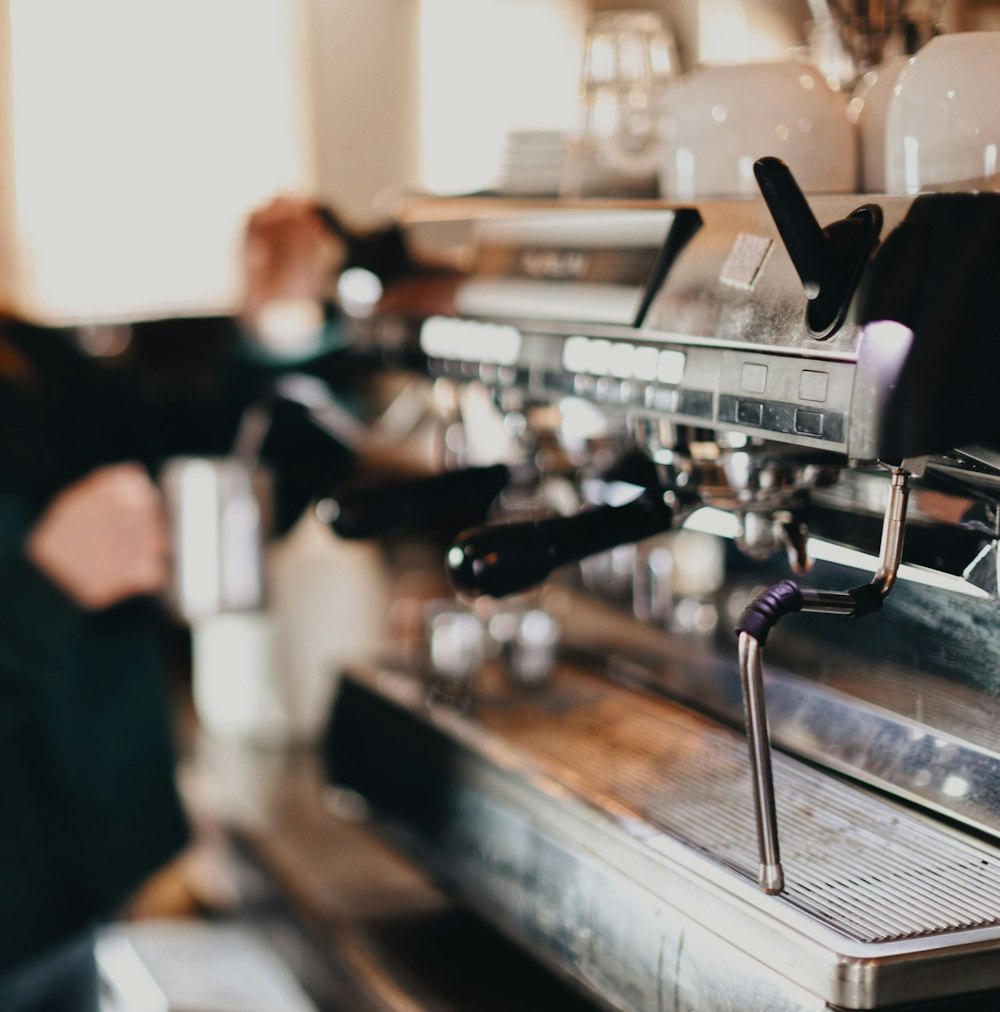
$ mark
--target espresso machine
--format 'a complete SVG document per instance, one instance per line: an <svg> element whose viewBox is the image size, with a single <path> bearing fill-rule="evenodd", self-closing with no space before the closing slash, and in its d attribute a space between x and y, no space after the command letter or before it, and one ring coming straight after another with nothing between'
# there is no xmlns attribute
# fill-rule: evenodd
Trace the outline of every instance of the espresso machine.
<svg viewBox="0 0 1000 1012"><path fill-rule="evenodd" d="M376 537L397 526L433 530L455 595L450 622L426 634L454 638L450 651L387 656L345 672L325 746L331 779L364 795L386 832L471 907L604 1007L620 1009L987 1009L1000 1002L1000 759L998 706L1000 430L993 387L1000 361L1000 194L804 197L784 164L766 157L755 165L761 199L566 207L482 201L417 208L405 225L413 246L460 255L467 269L446 312L377 314L356 324L358 347L407 349L428 383L451 392L449 469L441 475L343 491L324 505L324 515L344 537ZM509 657L532 638L546 647L529 677ZM434 656L461 656L472 663L435 665Z"/></svg>

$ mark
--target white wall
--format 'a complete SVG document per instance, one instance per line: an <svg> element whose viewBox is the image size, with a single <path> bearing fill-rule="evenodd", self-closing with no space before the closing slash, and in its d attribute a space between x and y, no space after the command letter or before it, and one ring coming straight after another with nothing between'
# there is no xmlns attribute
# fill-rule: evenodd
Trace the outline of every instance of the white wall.
<svg viewBox="0 0 1000 1012"><path fill-rule="evenodd" d="M573 125L585 10L585 0L309 0L310 69L319 192L354 219L393 210L393 196L406 191L461 192L494 184L509 129L567 128Z"/></svg>
<svg viewBox="0 0 1000 1012"><path fill-rule="evenodd" d="M509 130L572 130L577 118L577 100L586 9L582 0L422 0L420 33L421 51L420 77L423 111L421 170L424 183L435 192L462 192L495 186Z"/></svg>
<svg viewBox="0 0 1000 1012"><path fill-rule="evenodd" d="M10 40L9 23L4 6L0 6L0 311L11 312L17 303L18 279L19 267L15 240L16 228L15 194L13 185L11 155L13 139L12 118L9 114L11 94L10 61Z"/></svg>
<svg viewBox="0 0 1000 1012"><path fill-rule="evenodd" d="M9 36L11 93L0 111L9 142L0 154L0 183L16 204L15 220L2 223L8 258L14 255L18 305L30 315L55 320L120 318L220 311L232 308L237 291L236 248L246 210L276 191L313 189L311 138L306 113L297 0L0 0L0 20Z"/></svg>
<svg viewBox="0 0 1000 1012"><path fill-rule="evenodd" d="M357 220L377 213L380 196L415 188L419 183L420 96L418 87L420 0L306 0L308 31L308 77L311 93L311 126L315 143L317 192L337 206L349 218Z"/></svg>
<svg viewBox="0 0 1000 1012"><path fill-rule="evenodd" d="M21 312L54 322L228 311L236 302L239 229L249 208L277 191L314 191L357 221L393 212L392 195L425 188L445 192L476 188L494 183L508 129L569 127L573 121L586 0L170 0L0 0L0 57L9 38L10 52L0 69L0 300L10 288Z"/></svg>

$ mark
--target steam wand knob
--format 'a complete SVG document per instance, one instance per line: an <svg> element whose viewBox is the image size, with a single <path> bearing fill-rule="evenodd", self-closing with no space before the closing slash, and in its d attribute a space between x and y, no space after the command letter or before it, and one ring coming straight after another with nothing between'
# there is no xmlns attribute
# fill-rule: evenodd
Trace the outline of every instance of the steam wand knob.
<svg viewBox="0 0 1000 1012"><path fill-rule="evenodd" d="M815 337L822 339L833 334L842 324L862 273L878 242L883 220L881 209L875 204L863 204L844 218L821 227L787 165L778 158L764 157L754 163L754 172L763 197L802 284L808 301L807 323Z"/></svg>

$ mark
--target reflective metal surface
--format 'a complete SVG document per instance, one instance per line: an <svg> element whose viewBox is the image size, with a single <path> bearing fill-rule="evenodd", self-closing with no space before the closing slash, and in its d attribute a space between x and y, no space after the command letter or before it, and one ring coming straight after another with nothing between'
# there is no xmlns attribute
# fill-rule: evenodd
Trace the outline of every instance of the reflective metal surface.
<svg viewBox="0 0 1000 1012"><path fill-rule="evenodd" d="M656 1007L657 994L685 992L693 1008L731 1008L690 989L713 976L719 991L741 996L756 983L776 996L743 1008L822 1008L825 1003L863 1009L1000 987L1000 851L781 755L775 757L775 780L782 803L789 885L782 896L764 896L757 889L746 747L740 736L677 706L601 683L563 667L551 689L527 702L501 694L484 677L479 704L471 716L440 707L426 708L418 685L385 672L355 673L342 698L330 741L334 774L364 792L389 817L401 818L408 838L463 895L616 1007ZM698 943L706 929L717 939L715 947ZM715 962L720 947L734 954L733 961ZM391 739L393 760L386 763L385 743Z"/></svg>
<svg viewBox="0 0 1000 1012"><path fill-rule="evenodd" d="M758 882L765 893L775 895L784 889L785 879L781 864L775 795L771 765L771 750L764 699L761 647L757 640L742 633L739 642L739 656L745 715L745 724L751 769L751 777L759 856Z"/></svg>
<svg viewBox="0 0 1000 1012"><path fill-rule="evenodd" d="M819 197L769 209L756 200L571 210L556 231L535 228L530 209L493 210L465 234L472 274L459 288L454 318L431 317L394 336L416 334L437 391L476 390L496 408L496 428L515 418L525 467L560 480L583 491L611 455L638 454L652 476L633 480L690 503L705 550L690 549L687 530L619 548L561 572L572 591L551 589L541 605L561 630L561 652L616 686L559 665L544 686L500 683L489 660L473 677L461 713L427 702L419 685L382 673L349 681L332 742L335 771L387 813L397 832L472 904L612 1008L898 1008L1000 988L1000 783L998 588L998 430L990 383L997 301L987 282L1000 226L1000 201L987 194L877 199L860 248L849 238L860 198ZM788 620L769 640L766 670L750 644L742 647L754 777L743 735L695 713L740 726L743 711L733 623L756 591L794 575L809 615ZM448 418L464 449L478 449L475 426L458 409ZM776 754L768 790L767 724L775 745L824 768ZM919 813L857 784L859 780L919 806ZM957 831L940 814L987 834L984 842ZM818 322L814 300L823 290L836 296ZM887 606L865 623L843 621L882 603ZM500 503L492 520L527 519ZM566 513L604 501L580 495ZM913 476L912 507L907 518L905 471ZM857 587L874 587L860 608Z"/></svg>
<svg viewBox="0 0 1000 1012"><path fill-rule="evenodd" d="M860 662L844 649L856 639L871 642L871 628L833 618L820 628L829 639L820 639L794 621L769 641L769 661L765 678L770 736L776 745L986 832L1000 836L1000 740L990 706L982 695L941 678L894 668L874 659ZM641 627L621 612L575 595L553 595L548 606L559 616L578 656L586 657L623 683L678 698L737 727L743 721L743 710L735 650L689 636L672 636L661 630ZM946 599L950 596L902 585L894 593L893 606L879 617L891 636L898 606L917 595ZM797 674L788 667L806 656L821 660L822 679Z"/></svg>

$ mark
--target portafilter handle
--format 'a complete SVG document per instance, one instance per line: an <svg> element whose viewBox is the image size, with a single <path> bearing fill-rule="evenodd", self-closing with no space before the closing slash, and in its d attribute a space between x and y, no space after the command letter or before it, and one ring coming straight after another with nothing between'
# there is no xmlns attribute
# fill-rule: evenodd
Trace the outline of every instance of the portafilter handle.
<svg viewBox="0 0 1000 1012"><path fill-rule="evenodd" d="M500 597L528 589L542 582L557 568L623 544L638 541L670 529L677 517L679 508L674 493L649 489L626 505L597 507L567 517L479 527L462 533L448 553L447 564L451 580L458 590L467 594Z"/></svg>
<svg viewBox="0 0 1000 1012"><path fill-rule="evenodd" d="M342 538L354 540L375 538L401 530L421 530L446 526L454 531L485 516L489 506L511 480L511 470L505 464L453 470L437 475L377 482L365 481L349 485L317 504L317 514Z"/></svg>

